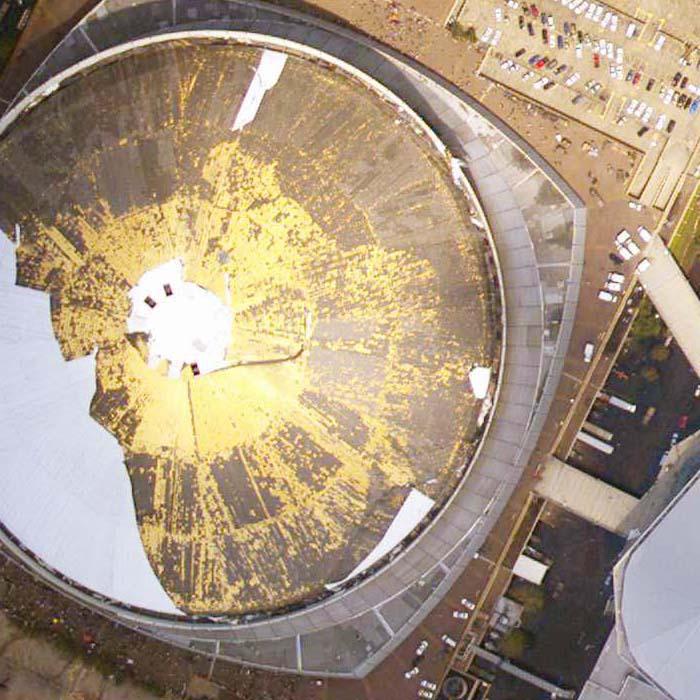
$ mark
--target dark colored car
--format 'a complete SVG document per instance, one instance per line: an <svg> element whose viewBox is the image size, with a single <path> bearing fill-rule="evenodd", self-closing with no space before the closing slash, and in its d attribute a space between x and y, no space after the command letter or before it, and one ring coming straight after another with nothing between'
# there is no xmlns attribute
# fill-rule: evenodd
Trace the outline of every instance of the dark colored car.
<svg viewBox="0 0 700 700"><path fill-rule="evenodd" d="M534 36L535 34L534 28L532 22L529 22L527 25L528 32L530 36Z"/></svg>
<svg viewBox="0 0 700 700"><path fill-rule="evenodd" d="M519 15L518 20L520 30L521 29L523 29L525 25L525 19L523 15Z"/></svg>
<svg viewBox="0 0 700 700"><path fill-rule="evenodd" d="M641 77L641 73L640 72L636 72L632 80L632 85L637 86L640 81Z"/></svg>
<svg viewBox="0 0 700 700"><path fill-rule="evenodd" d="M637 132L637 137L641 137L649 131L649 127L647 126L642 126Z"/></svg>
<svg viewBox="0 0 700 700"><path fill-rule="evenodd" d="M619 265L623 265L624 261L621 257L614 253L609 253L609 258L614 264Z"/></svg>
<svg viewBox="0 0 700 700"><path fill-rule="evenodd" d="M515 57L518 58L525 54L526 50L525 48L521 48L515 53Z"/></svg>
<svg viewBox="0 0 700 700"><path fill-rule="evenodd" d="M528 60L529 65L534 66L541 58L540 54L536 54L531 57Z"/></svg>
<svg viewBox="0 0 700 700"><path fill-rule="evenodd" d="M555 73L557 75L559 75L567 70L568 67L567 64L563 64L556 68Z"/></svg>
<svg viewBox="0 0 700 700"><path fill-rule="evenodd" d="M627 73L625 79L627 82L631 81L634 75L634 72L631 68Z"/></svg>
<svg viewBox="0 0 700 700"><path fill-rule="evenodd" d="M655 80L654 78L650 78L647 83L646 88L647 91L650 91L652 89L655 84Z"/></svg>
<svg viewBox="0 0 700 700"><path fill-rule="evenodd" d="M671 119L668 124L666 129L669 134L673 131L676 125L676 124L675 120Z"/></svg>
<svg viewBox="0 0 700 700"><path fill-rule="evenodd" d="M593 63L595 68L598 68L600 65L600 56L598 53L594 53L593 56Z"/></svg>
<svg viewBox="0 0 700 700"><path fill-rule="evenodd" d="M549 39L549 33L547 28L543 28L542 31L542 40L544 44L547 44Z"/></svg>
<svg viewBox="0 0 700 700"><path fill-rule="evenodd" d="M674 76L672 80L672 84L675 88L679 83L682 77L680 72L677 72Z"/></svg>
<svg viewBox="0 0 700 700"><path fill-rule="evenodd" d="M531 4L530 7L530 11L533 17L536 18L540 15L539 10L535 4Z"/></svg>
<svg viewBox="0 0 700 700"><path fill-rule="evenodd" d="M681 81L680 85L681 89L685 89L689 81L688 77L686 76L684 76Z"/></svg>
<svg viewBox="0 0 700 700"><path fill-rule="evenodd" d="M563 49L564 47L564 39L562 35L558 35L557 38L557 45L558 49Z"/></svg>
<svg viewBox="0 0 700 700"><path fill-rule="evenodd" d="M570 27L569 23L565 21L563 25L563 29L565 34L568 36L570 35Z"/></svg>

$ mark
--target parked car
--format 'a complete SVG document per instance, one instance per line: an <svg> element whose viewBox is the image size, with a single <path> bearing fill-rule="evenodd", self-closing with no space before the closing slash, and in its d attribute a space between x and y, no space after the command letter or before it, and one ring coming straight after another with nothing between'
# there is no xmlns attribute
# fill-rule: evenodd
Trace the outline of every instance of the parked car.
<svg viewBox="0 0 700 700"><path fill-rule="evenodd" d="M618 233L615 238L615 241L620 245L624 245L632 238L627 230L623 228Z"/></svg>
<svg viewBox="0 0 700 700"><path fill-rule="evenodd" d="M652 234L645 226L641 225L637 229L637 233L642 240L647 243L652 240Z"/></svg>
<svg viewBox="0 0 700 700"><path fill-rule="evenodd" d="M598 294L598 298L606 302L610 303L614 303L617 301L618 297L609 292L605 290L600 290Z"/></svg>
<svg viewBox="0 0 700 700"><path fill-rule="evenodd" d="M641 260L637 266L636 271L639 273L643 272L649 268L650 266L650 261L646 258L645 258Z"/></svg>
<svg viewBox="0 0 700 700"><path fill-rule="evenodd" d="M587 342L584 347L584 351L583 355L585 363L590 363L592 359L594 350L594 346L592 342Z"/></svg>

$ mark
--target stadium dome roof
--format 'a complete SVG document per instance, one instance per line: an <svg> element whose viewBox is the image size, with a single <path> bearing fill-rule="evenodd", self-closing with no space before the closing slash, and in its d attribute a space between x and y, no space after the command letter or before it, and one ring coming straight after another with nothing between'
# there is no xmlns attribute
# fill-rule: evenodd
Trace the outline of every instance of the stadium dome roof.
<svg viewBox="0 0 700 700"><path fill-rule="evenodd" d="M493 327L482 237L471 225L465 202L437 149L410 117L348 74L282 51L206 42L166 42L120 55L80 76L27 112L0 140L0 225L5 232L0 304L8 321L0 332L0 350L6 370L2 380L3 465L0 521L25 547L70 579L110 598L159 612L246 613L300 604L377 562L447 500L477 447L483 387L475 397L469 373L496 363L500 329Z"/></svg>
<svg viewBox="0 0 700 700"><path fill-rule="evenodd" d="M617 622L620 629L623 655L676 700L695 700L700 686L700 670L697 661L700 650L700 599L698 595L700 572L696 558L700 552L700 532L697 526L697 514L700 507L700 480L696 476L617 565L616 573Z"/></svg>

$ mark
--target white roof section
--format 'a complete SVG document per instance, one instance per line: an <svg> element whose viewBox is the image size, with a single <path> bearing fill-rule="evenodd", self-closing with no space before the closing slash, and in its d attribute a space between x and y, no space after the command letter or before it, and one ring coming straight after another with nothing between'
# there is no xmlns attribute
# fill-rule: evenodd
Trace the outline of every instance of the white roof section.
<svg viewBox="0 0 700 700"><path fill-rule="evenodd" d="M95 358L91 356L68 362L62 356L51 325L49 295L15 285L15 247L0 230L0 360L3 370L0 380L0 494L0 521L21 543L52 568L86 588L123 603L164 613L180 614L155 575L146 556L138 530L130 483L119 442L89 416L90 402L95 390Z"/></svg>
<svg viewBox="0 0 700 700"><path fill-rule="evenodd" d="M526 555L521 554L516 561L513 571L514 574L536 585L541 585L549 567L541 562Z"/></svg>
<svg viewBox="0 0 700 700"><path fill-rule="evenodd" d="M326 585L326 589L333 589L348 581L369 568L396 547L408 536L430 511L434 504L434 500L413 488L389 526L381 540L363 560L341 581Z"/></svg>
<svg viewBox="0 0 700 700"><path fill-rule="evenodd" d="M700 480L696 477L629 552L616 569L618 622L624 644L621 650L648 676L676 700L697 700L700 684L700 561Z"/></svg>
<svg viewBox="0 0 700 700"><path fill-rule="evenodd" d="M641 678L635 668L619 655L618 648L617 630L613 628L590 676L579 696L578 700L668 700L668 696L648 683L645 679Z"/></svg>

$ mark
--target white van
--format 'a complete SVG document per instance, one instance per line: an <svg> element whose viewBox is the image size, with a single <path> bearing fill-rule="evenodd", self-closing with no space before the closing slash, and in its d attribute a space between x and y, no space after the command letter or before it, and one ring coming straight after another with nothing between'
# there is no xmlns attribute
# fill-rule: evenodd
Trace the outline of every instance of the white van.
<svg viewBox="0 0 700 700"><path fill-rule="evenodd" d="M650 267L650 262L647 258L643 258L637 266L636 270L638 273L642 273Z"/></svg>
<svg viewBox="0 0 700 700"><path fill-rule="evenodd" d="M609 292L605 290L600 290L598 294L598 298L606 302L613 303L617 301L618 297Z"/></svg>
<svg viewBox="0 0 700 700"><path fill-rule="evenodd" d="M612 271L608 273L608 281L615 282L620 284L624 283L625 277L622 273Z"/></svg>
<svg viewBox="0 0 700 700"><path fill-rule="evenodd" d="M583 355L585 363L590 363L592 359L594 350L594 346L592 342L587 342L584 347L584 353Z"/></svg>

